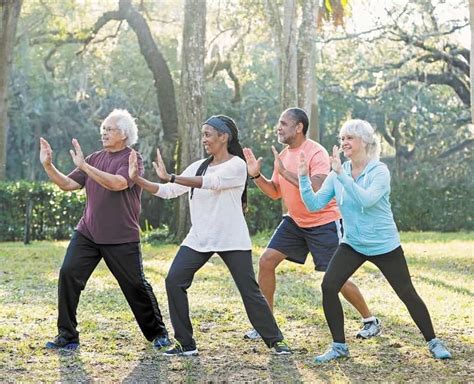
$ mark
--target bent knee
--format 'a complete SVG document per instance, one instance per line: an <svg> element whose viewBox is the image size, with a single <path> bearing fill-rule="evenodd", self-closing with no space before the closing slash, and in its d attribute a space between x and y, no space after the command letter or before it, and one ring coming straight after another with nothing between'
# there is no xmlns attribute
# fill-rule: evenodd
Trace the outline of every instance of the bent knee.
<svg viewBox="0 0 474 384"><path fill-rule="evenodd" d="M287 257L281 253L275 250L271 249L266 249L262 255L259 260L259 268L262 269L269 270L273 270Z"/></svg>
<svg viewBox="0 0 474 384"><path fill-rule="evenodd" d="M337 281L333 279L330 279L326 277L328 275L325 275L321 284L321 289L324 295L325 294L338 294L341 289L343 284L341 284Z"/></svg>

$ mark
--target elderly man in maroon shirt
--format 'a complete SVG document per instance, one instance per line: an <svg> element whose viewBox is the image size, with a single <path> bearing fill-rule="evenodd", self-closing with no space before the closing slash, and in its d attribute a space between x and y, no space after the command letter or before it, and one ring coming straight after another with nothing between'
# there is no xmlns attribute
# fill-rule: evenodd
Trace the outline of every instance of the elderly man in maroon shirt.
<svg viewBox="0 0 474 384"><path fill-rule="evenodd" d="M70 153L76 168L67 176L56 169L52 162L52 150L46 139L40 138L40 160L49 178L64 191L71 191L85 187L87 198L86 207L69 244L60 272L58 292L58 334L54 340L47 343L45 348L76 350L79 346L79 334L77 330L76 312L81 292L85 287L88 279L102 258L117 280L145 337L158 349L171 345L156 298L150 285L146 280L143 272L139 233L139 219L142 189L133 183L128 176L128 158L132 150L129 146L137 142L137 128L133 118L127 111L115 109L103 122L100 128L103 149L85 158L77 139L72 139L73 148ZM144 173L141 158L139 158L140 172Z"/></svg>

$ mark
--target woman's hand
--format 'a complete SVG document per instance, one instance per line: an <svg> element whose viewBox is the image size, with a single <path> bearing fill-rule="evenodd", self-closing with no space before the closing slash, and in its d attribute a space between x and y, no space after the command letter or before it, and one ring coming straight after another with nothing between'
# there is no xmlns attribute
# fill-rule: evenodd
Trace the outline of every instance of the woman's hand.
<svg viewBox="0 0 474 384"><path fill-rule="evenodd" d="M255 177L259 175L261 167L262 159L261 157L257 159L250 148L243 148L243 152L246 160L248 173L251 177Z"/></svg>
<svg viewBox="0 0 474 384"><path fill-rule="evenodd" d="M308 166L306 160L306 158L304 152L300 152L299 158L298 171L298 175L300 176L304 176L308 175Z"/></svg>
<svg viewBox="0 0 474 384"><path fill-rule="evenodd" d="M166 167L161 156L160 150L157 147L156 153L157 153L155 162L153 162L153 166L159 178L168 182L171 180L171 175L167 173Z"/></svg>
<svg viewBox="0 0 474 384"><path fill-rule="evenodd" d="M334 147L333 145L333 153L331 157L330 155L330 161L332 169L333 170L338 174L339 174L343 171L342 164L340 158L340 153L341 151L339 147L335 145Z"/></svg>

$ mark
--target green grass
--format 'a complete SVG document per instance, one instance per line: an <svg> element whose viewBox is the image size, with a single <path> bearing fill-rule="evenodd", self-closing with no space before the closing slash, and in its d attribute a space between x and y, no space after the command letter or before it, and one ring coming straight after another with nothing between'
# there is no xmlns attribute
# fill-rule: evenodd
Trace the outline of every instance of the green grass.
<svg viewBox="0 0 474 384"><path fill-rule="evenodd" d="M94 272L83 294L78 310L79 329L81 333L81 351L75 354L57 353L43 349L44 343L55 335L57 288L57 278L67 242L38 242L28 246L17 243L0 243L0 382L157 382L350 382L373 381L396 382L473 382L474 338L473 310L474 282L473 276L474 242L472 233L403 233L402 240L416 288L428 306L439 337L446 341L454 356L452 361L437 361L431 358L422 337L403 306L376 268L370 264L364 265L354 276L372 310L383 320L384 330L382 336L366 341L355 340L354 336L360 326L358 314L345 301L346 330L352 358L344 361L316 367L312 362L314 355L324 350L331 341L321 305L320 286L322 275L313 271L310 259L303 267L285 261L278 270L278 285L276 299L276 317L288 341L296 352L290 357L273 357L261 341L251 342L242 340L242 336L250 327L238 293L223 262L216 256L199 271L189 292L193 324L200 354L197 358L165 359L155 352L141 334L115 280L102 262ZM154 289L167 324L171 331L164 288L164 279L177 249L174 245L148 246L143 247L145 272ZM268 233L254 237L254 257L255 267L268 239Z"/></svg>

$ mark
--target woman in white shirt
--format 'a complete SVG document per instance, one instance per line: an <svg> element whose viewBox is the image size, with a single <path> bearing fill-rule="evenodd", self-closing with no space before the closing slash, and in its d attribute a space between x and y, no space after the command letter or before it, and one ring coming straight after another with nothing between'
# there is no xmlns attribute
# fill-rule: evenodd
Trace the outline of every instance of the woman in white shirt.
<svg viewBox="0 0 474 384"><path fill-rule="evenodd" d="M168 356L181 355L196 355L198 352L189 315L189 305L186 291L191 285L195 273L216 253L222 258L230 271L242 297L249 320L262 337L265 343L278 354L290 354L291 350L286 344L267 303L255 279L251 255L251 242L244 214L246 203L247 170L242 148L238 139L238 130L234 121L227 116L219 115L208 119L202 126L202 142L209 157L195 162L186 168L181 175L168 174L158 149L157 160L153 165L160 179L167 181L166 184L153 183L139 176L135 151L130 154L129 168L130 178L136 182L139 186L161 198L169 199L188 193L192 227L181 245L168 273L166 284L171 321L175 332L176 345L164 353Z"/></svg>

